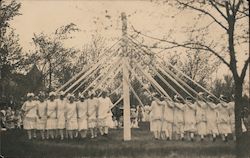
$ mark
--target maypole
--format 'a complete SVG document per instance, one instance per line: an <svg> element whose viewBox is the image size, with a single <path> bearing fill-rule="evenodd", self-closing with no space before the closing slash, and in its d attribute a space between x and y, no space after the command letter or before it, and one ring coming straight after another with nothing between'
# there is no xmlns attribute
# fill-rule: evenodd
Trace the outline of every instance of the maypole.
<svg viewBox="0 0 250 158"><path fill-rule="evenodd" d="M130 116L130 103L129 86L127 82L128 80L129 82L129 72L126 66L128 64L127 45L127 20L125 12L121 13L122 27L122 44L123 68L123 107L124 105L123 114L124 119L123 121L124 131L123 135L124 141L128 141L131 140L131 135Z"/></svg>

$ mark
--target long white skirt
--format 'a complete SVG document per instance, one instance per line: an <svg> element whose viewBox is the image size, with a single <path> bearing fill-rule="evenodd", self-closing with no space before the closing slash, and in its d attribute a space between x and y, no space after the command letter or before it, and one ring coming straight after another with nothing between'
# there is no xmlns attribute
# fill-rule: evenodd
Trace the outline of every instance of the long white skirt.
<svg viewBox="0 0 250 158"><path fill-rule="evenodd" d="M195 124L197 123L193 122L185 122L184 129L185 132L195 132L196 130L196 125Z"/></svg>
<svg viewBox="0 0 250 158"><path fill-rule="evenodd" d="M106 119L107 123L107 125L109 128L113 127L113 121L112 116L108 116Z"/></svg>
<svg viewBox="0 0 250 158"><path fill-rule="evenodd" d="M46 117L41 117L41 119L38 118L37 121L36 129L39 130L45 130L46 126Z"/></svg>
<svg viewBox="0 0 250 158"><path fill-rule="evenodd" d="M64 117L60 117L62 118L58 118L57 121L57 129L65 129L66 127L66 122L65 124L66 121Z"/></svg>
<svg viewBox="0 0 250 158"><path fill-rule="evenodd" d="M162 129L162 121L159 119L155 119L157 120L152 120L150 123L150 131L154 132L157 131L161 131Z"/></svg>
<svg viewBox="0 0 250 158"><path fill-rule="evenodd" d="M97 127L97 120L95 119L90 119L86 122L88 122L88 128L93 128Z"/></svg>
<svg viewBox="0 0 250 158"><path fill-rule="evenodd" d="M207 134L219 134L219 132L216 120L212 121L209 121L208 119L207 126Z"/></svg>
<svg viewBox="0 0 250 158"><path fill-rule="evenodd" d="M72 119L67 120L66 125L66 129L69 130L77 130L78 128L78 123L76 118L72 118Z"/></svg>
<svg viewBox="0 0 250 158"><path fill-rule="evenodd" d="M23 128L27 130L36 129L36 121L37 121L36 117L25 117L23 123Z"/></svg>
<svg viewBox="0 0 250 158"><path fill-rule="evenodd" d="M112 116L108 116L105 118L99 118L97 122L98 127L110 127L110 129L113 125L113 123Z"/></svg>
<svg viewBox="0 0 250 158"><path fill-rule="evenodd" d="M219 123L218 125L219 133L222 134L227 134L232 133L231 128L229 123Z"/></svg>
<svg viewBox="0 0 250 158"><path fill-rule="evenodd" d="M167 131L169 134L172 133L173 129L173 123L168 121L163 121L162 128L163 131Z"/></svg>
<svg viewBox="0 0 250 158"><path fill-rule="evenodd" d="M184 123L182 122L175 122L173 128L174 133L179 134L183 134L184 132Z"/></svg>
<svg viewBox="0 0 250 158"><path fill-rule="evenodd" d="M87 119L78 119L78 129L79 131L83 130L87 130L88 128L88 123Z"/></svg>
<svg viewBox="0 0 250 158"><path fill-rule="evenodd" d="M53 118L49 118L47 119L46 128L48 130L52 130L57 129L57 119Z"/></svg>
<svg viewBox="0 0 250 158"><path fill-rule="evenodd" d="M200 122L198 123L197 124L197 133L200 135L206 135L207 133L206 122Z"/></svg>

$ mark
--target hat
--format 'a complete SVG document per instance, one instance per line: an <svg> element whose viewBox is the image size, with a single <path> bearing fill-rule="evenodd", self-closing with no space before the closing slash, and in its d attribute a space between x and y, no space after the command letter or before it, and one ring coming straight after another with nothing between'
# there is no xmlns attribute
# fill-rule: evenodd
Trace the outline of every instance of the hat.
<svg viewBox="0 0 250 158"><path fill-rule="evenodd" d="M81 92L79 95L79 98L84 99L85 98L83 94Z"/></svg>
<svg viewBox="0 0 250 158"><path fill-rule="evenodd" d="M207 98L208 100L213 101L214 101L214 97L210 95L208 95Z"/></svg>
<svg viewBox="0 0 250 158"><path fill-rule="evenodd" d="M205 94L203 92L199 92L198 95L201 96Z"/></svg>
<svg viewBox="0 0 250 158"><path fill-rule="evenodd" d="M94 95L95 95L95 92L93 91L89 91L88 94L89 96Z"/></svg>
<svg viewBox="0 0 250 158"><path fill-rule="evenodd" d="M136 109L135 108L131 108L131 111L136 111Z"/></svg>
<svg viewBox="0 0 250 158"><path fill-rule="evenodd" d="M175 102L176 101L180 101L181 100L180 96L176 95L174 97Z"/></svg>
<svg viewBox="0 0 250 158"><path fill-rule="evenodd" d="M224 95L220 95L219 99L225 102L227 101L227 99Z"/></svg>
<svg viewBox="0 0 250 158"><path fill-rule="evenodd" d="M75 96L74 95L69 93L67 96L68 100L70 98L75 98Z"/></svg>
<svg viewBox="0 0 250 158"><path fill-rule="evenodd" d="M34 93L27 93L27 97L34 97Z"/></svg>
<svg viewBox="0 0 250 158"><path fill-rule="evenodd" d="M186 97L187 102L188 101L192 101L192 98L188 96L189 97Z"/></svg>
<svg viewBox="0 0 250 158"><path fill-rule="evenodd" d="M56 96L56 93L55 92L51 92L50 91L49 96Z"/></svg>
<svg viewBox="0 0 250 158"><path fill-rule="evenodd" d="M41 91L40 91L38 95L40 97L45 96L45 93Z"/></svg>
<svg viewBox="0 0 250 158"><path fill-rule="evenodd" d="M64 96L66 94L62 91L61 91L59 92L58 93L59 96Z"/></svg>

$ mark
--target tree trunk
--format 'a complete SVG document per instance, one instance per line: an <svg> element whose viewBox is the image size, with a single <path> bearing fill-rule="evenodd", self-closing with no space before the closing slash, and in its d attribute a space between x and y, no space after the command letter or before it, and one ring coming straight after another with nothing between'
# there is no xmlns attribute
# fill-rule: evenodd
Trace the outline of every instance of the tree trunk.
<svg viewBox="0 0 250 158"><path fill-rule="evenodd" d="M235 110L234 108L235 112L235 127L236 143L236 153L237 157L241 157L240 156L242 152L241 151L241 146L239 145L241 145L240 141L241 143L242 127L241 117L242 105L242 96L243 86L242 88L243 82L241 81L235 80Z"/></svg>

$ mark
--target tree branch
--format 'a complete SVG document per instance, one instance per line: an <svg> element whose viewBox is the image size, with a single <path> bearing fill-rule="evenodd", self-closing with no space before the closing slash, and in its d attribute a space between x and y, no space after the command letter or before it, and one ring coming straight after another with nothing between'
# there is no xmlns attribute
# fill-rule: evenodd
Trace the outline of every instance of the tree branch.
<svg viewBox="0 0 250 158"><path fill-rule="evenodd" d="M228 19L224 13L218 8L214 2L214 0L209 0L211 4L222 16L223 17L227 20L228 20Z"/></svg>
<svg viewBox="0 0 250 158"><path fill-rule="evenodd" d="M233 11L234 16L235 18L238 11L240 6L243 2L243 0L239 0L235 7Z"/></svg>
<svg viewBox="0 0 250 158"><path fill-rule="evenodd" d="M197 42L198 43L193 43L195 42L181 44L173 41L169 41L164 39L161 39L154 37L149 36L138 31L133 28L136 33L137 31L137 33L142 35L143 36L156 40L163 42L164 42L174 45L174 47L181 47L190 49L197 50L197 49L211 52L213 54L221 60L224 64L230 68L230 64L223 58L225 57L220 56L219 53L218 53L210 47L201 43ZM200 46L201 47L196 47L196 46ZM167 47L170 48L172 47Z"/></svg>
<svg viewBox="0 0 250 158"><path fill-rule="evenodd" d="M193 6L188 4L188 3L181 2L178 0L176 1L181 5L186 6L184 7L188 7L194 10L198 11L207 15L210 17L218 24L224 29L227 31L228 31L227 27L225 26L213 16L213 15L208 12L204 10Z"/></svg>
<svg viewBox="0 0 250 158"><path fill-rule="evenodd" d="M248 66L250 62L250 57L248 57L248 58L245 62L243 67L242 70L240 78L243 82L244 77L245 77Z"/></svg>

